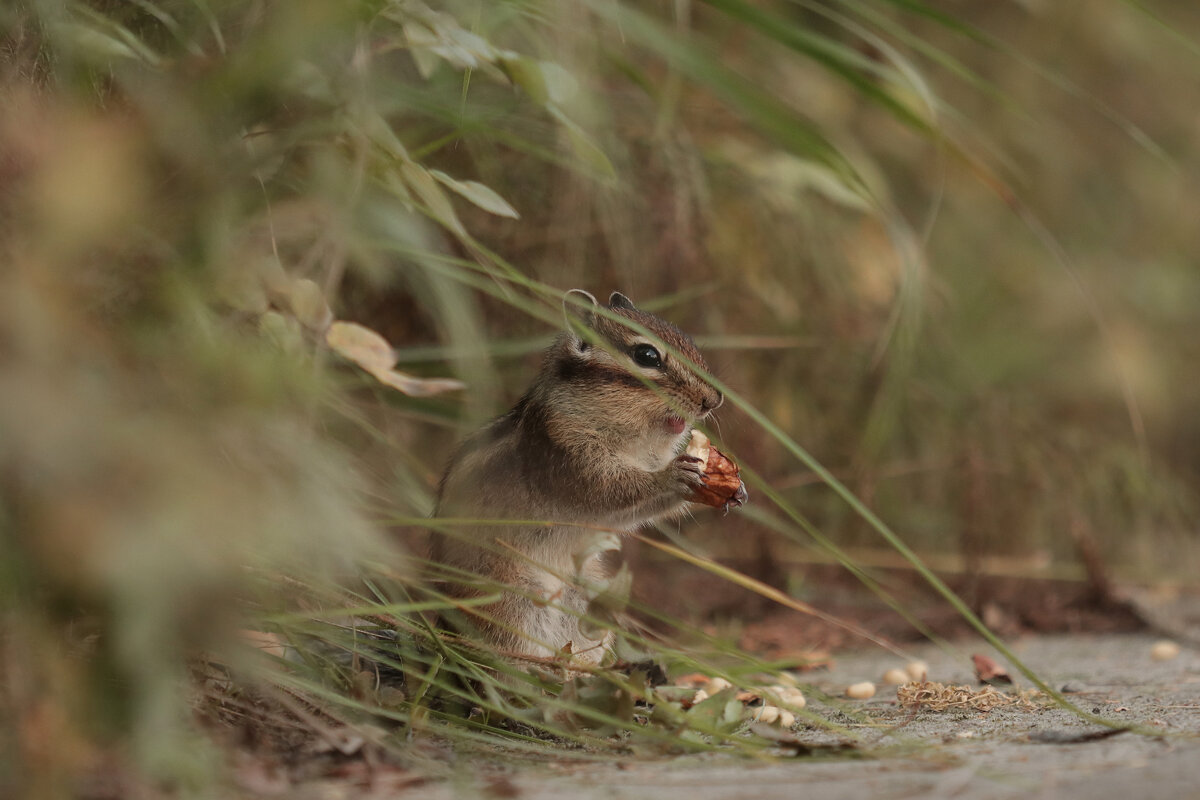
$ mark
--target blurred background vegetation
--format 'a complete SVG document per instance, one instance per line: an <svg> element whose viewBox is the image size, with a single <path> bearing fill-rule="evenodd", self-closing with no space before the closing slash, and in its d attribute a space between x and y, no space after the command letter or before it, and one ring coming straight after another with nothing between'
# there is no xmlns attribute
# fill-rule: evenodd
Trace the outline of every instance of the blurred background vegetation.
<svg viewBox="0 0 1200 800"><path fill-rule="evenodd" d="M850 488L916 550L950 575L1014 574L1079 579L1091 557L1124 581L1194 583L1200 470L1200 278L1194 259L1200 248L1200 9L1184 3L858 0L611 2L312 0L37 0L0 8L0 587L4 608L1 784L52 794L98 758L94 742L126 742L128 763L176 781L203 783L211 757L187 724L186 657L203 651L237 663L236 629L370 563L401 585L423 551L422 519L453 443L521 395L559 318L561 290L621 291L695 335L722 381ZM815 562L835 559L762 492L767 487L863 568L897 563L886 542L772 432L730 401L716 428L729 450L762 480L745 515L701 514L663 533L797 596L814 598ZM765 608L708 574L634 546L637 596L686 621L756 620ZM335 317L375 329L398 350L400 392L331 354L323 337ZM422 379L451 377L467 386L456 393Z"/></svg>

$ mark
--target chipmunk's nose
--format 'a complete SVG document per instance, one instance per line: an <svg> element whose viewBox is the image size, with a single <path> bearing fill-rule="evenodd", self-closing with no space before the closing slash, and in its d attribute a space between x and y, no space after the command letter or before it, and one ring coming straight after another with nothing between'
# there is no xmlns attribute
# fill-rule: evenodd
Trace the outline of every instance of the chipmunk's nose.
<svg viewBox="0 0 1200 800"><path fill-rule="evenodd" d="M714 410L722 405L724 399L722 394L715 391L703 399L701 404L702 412L706 414Z"/></svg>

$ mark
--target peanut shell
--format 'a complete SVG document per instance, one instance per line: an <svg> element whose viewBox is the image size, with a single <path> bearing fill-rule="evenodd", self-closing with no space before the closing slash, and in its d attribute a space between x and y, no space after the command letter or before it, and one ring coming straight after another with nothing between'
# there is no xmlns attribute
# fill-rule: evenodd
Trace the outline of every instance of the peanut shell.
<svg viewBox="0 0 1200 800"><path fill-rule="evenodd" d="M700 459L704 465L703 485L694 490L690 501L705 505L722 508L727 511L730 506L739 506L744 504L748 497L745 487L739 476L739 469L735 463L708 442L707 437L697 431L692 431L692 439L687 449L688 454Z"/></svg>

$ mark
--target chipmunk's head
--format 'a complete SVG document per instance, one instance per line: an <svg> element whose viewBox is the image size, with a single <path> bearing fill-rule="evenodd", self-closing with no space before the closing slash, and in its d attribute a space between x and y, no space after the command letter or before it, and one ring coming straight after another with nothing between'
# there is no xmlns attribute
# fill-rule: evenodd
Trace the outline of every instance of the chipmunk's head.
<svg viewBox="0 0 1200 800"><path fill-rule="evenodd" d="M582 290L572 290L565 298L564 307L567 317L567 334L556 343L553 366L562 384L580 389L579 400L590 399L616 425L649 438L651 447L676 445L696 420L702 419L722 404L724 396L698 376L692 366L708 372L707 364L690 337L666 321L636 308L628 297L614 291L604 314L594 296Z"/></svg>

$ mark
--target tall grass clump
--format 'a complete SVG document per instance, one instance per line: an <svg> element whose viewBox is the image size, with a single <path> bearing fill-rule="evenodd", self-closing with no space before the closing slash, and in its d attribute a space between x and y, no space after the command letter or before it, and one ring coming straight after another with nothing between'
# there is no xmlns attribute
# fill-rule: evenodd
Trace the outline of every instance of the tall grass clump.
<svg viewBox="0 0 1200 800"><path fill-rule="evenodd" d="M66 797L101 779L189 792L222 784L221 734L248 721L331 738L337 725L393 755L421 736L544 754L550 742L593 754L719 747L762 754L728 697L688 709L668 697L648 707L654 670L701 671L747 681L779 667L741 652L703 623L770 605L823 616L804 599L812 554L842 565L922 626L853 553L898 552L968 618L973 614L916 555L948 553L978 573L993 555L1076 574L1085 545L1140 579L1195 567L1195 386L1178 379L1194 364L1194 198L1179 189L1197 165L1184 102L1141 105L1137 82L1196 70L1187 35L1160 53L1161 29L1139 4L1111 3L1094 15L1063 8L969 8L954 17L921 2L497 2L169 0L28 0L0 10L0 589L3 602L0 792ZM622 576L596 595L594 625L611 625L630 607L639 619L621 643L630 668L574 679L565 660L517 666L434 627L456 604L421 576L434 487L455 441L519 397L561 315L561 291L617 289L697 335L731 401L713 431L744 466L756 503L744 517L707 515L632 547L633 573L653 571L651 587ZM1066 63L1051 58L1059 36L1084 26ZM853 742L854 733L811 714L805 721ZM1183 30L1200 30L1193 11L1172 9Z"/></svg>

